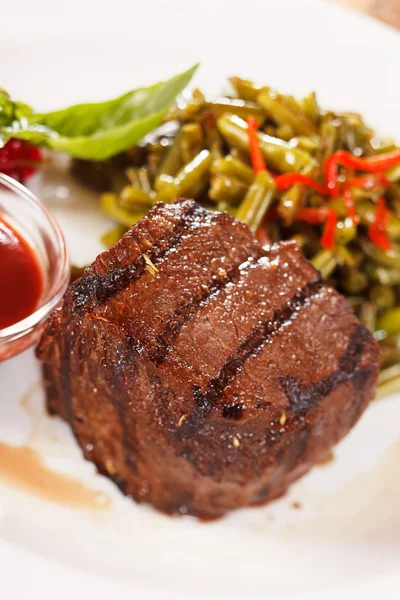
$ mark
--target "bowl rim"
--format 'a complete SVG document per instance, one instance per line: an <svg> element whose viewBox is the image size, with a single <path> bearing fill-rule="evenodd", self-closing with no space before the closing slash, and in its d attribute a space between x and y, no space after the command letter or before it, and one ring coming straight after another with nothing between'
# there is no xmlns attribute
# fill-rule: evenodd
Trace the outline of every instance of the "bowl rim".
<svg viewBox="0 0 400 600"><path fill-rule="evenodd" d="M8 342L16 340L31 332L36 326L46 319L62 298L68 286L70 272L69 253L62 230L54 217L44 204L27 188L22 184L7 175L0 173L0 183L17 194L22 197L31 205L34 210L39 211L43 214L46 220L50 225L55 235L59 253L59 262L55 276L46 295L44 304L38 308L29 316L6 328L0 329L0 346Z"/></svg>

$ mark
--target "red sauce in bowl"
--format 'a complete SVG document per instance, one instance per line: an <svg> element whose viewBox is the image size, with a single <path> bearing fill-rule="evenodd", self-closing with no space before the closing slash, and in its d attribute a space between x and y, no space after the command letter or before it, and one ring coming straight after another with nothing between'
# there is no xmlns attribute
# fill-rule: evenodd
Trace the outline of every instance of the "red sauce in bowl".
<svg viewBox="0 0 400 600"><path fill-rule="evenodd" d="M0 220L0 330L8 327L18 322L33 313L37 307L44 288L43 274L35 253L26 240L5 221Z"/></svg>

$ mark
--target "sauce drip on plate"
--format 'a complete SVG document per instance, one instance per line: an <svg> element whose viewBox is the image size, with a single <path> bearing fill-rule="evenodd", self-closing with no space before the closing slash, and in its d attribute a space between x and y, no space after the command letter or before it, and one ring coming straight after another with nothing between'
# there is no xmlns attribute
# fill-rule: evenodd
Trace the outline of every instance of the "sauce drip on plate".
<svg viewBox="0 0 400 600"><path fill-rule="evenodd" d="M74 509L88 509L103 510L108 508L111 502L108 496L99 490L92 489L79 480L67 475L52 470L43 463L39 454L33 449L27 446L16 447L0 442L0 479L25 492L30 493L38 497L51 502L64 505Z"/></svg>
<svg viewBox="0 0 400 600"><path fill-rule="evenodd" d="M8 327L27 317L35 311L43 291L43 275L35 253L28 243L9 223L0 219L0 330Z"/></svg>

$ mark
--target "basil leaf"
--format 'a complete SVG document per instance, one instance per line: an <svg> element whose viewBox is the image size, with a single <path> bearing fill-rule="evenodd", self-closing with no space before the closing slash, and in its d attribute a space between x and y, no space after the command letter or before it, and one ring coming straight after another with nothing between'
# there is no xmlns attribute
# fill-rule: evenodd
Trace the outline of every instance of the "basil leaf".
<svg viewBox="0 0 400 600"><path fill-rule="evenodd" d="M18 130L22 127L27 125L29 119L33 114L32 109L27 105L20 102L13 101L5 90L0 89L0 147L2 147L8 140L11 136L10 134L14 129Z"/></svg>
<svg viewBox="0 0 400 600"><path fill-rule="evenodd" d="M104 160L135 145L148 133L159 125L176 99L190 81L198 66L194 64L192 68L170 79L145 88L139 88L112 100L99 103L78 104L61 110L38 114L28 114L20 119L10 117L2 128L0 105L0 142L5 143L11 136L23 139L37 145L43 144L55 150L64 152L78 158L97 160Z"/></svg>
<svg viewBox="0 0 400 600"><path fill-rule="evenodd" d="M130 148L137 144L146 134L158 126L162 121L168 111L168 107L156 113L151 114L143 118L129 121L125 124L115 127L105 128L88 135L72 137L52 137L47 140L47 145L54 150L67 153L77 158L96 160L105 160Z"/></svg>

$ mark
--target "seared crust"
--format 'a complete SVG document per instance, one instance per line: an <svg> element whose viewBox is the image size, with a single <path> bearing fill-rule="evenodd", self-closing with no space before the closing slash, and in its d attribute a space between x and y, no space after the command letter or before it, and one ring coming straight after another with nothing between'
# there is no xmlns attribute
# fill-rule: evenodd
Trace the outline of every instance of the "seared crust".
<svg viewBox="0 0 400 600"><path fill-rule="evenodd" d="M95 462L99 471L111 477L127 495L170 513L186 513L213 518L237 507L267 502L284 493L290 484L322 459L356 422L373 395L379 367L378 346L368 331L359 323L342 297L320 281L320 277L292 242L263 249L245 226L224 214L209 213L191 201L179 201L171 206L158 205L111 249L99 256L81 279L69 288L62 306L52 316L37 352L43 367L49 410L68 420L86 458Z"/></svg>

